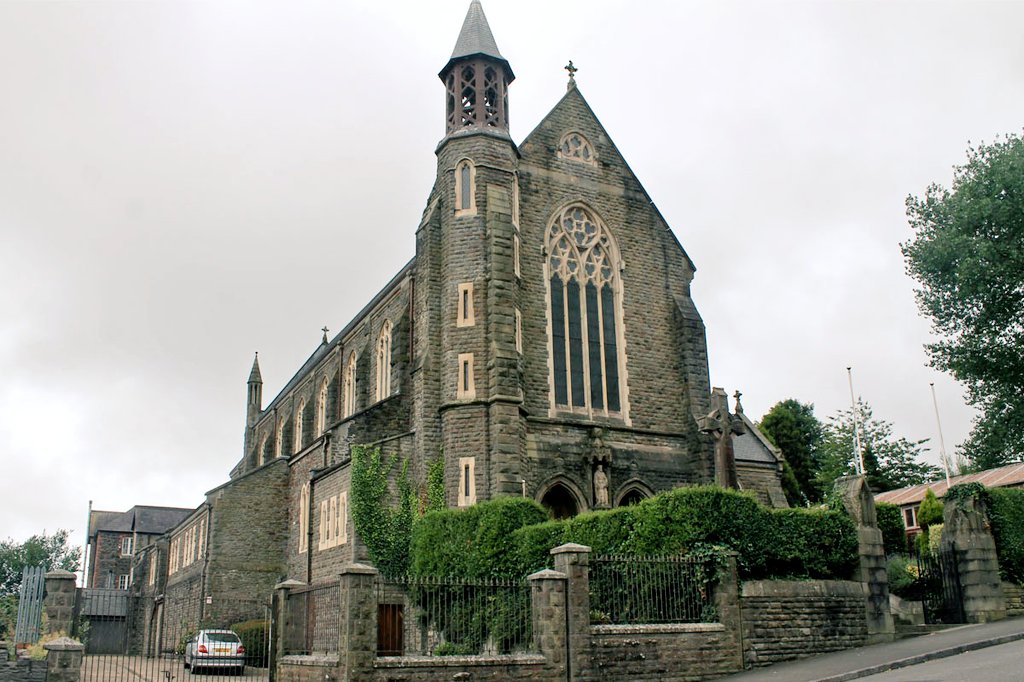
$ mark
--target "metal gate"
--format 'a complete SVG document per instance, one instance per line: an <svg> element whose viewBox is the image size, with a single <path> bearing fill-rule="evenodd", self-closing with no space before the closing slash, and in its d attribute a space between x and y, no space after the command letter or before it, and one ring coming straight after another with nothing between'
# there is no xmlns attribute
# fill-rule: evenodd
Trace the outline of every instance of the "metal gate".
<svg viewBox="0 0 1024 682"><path fill-rule="evenodd" d="M926 624L953 624L966 622L964 614L962 594L955 548L946 548L936 554L921 552L916 556Z"/></svg>
<svg viewBox="0 0 1024 682"><path fill-rule="evenodd" d="M81 682L163 682L195 676L205 680L244 679L268 681L272 634L270 601L218 600L196 596L177 598L170 596L155 598L130 594L127 590L80 590L76 607L75 634L86 646L81 675Z"/></svg>

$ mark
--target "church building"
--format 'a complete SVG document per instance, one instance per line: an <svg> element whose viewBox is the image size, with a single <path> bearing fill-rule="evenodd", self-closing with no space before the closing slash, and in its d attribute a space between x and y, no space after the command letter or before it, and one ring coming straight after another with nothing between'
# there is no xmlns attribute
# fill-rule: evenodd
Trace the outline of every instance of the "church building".
<svg viewBox="0 0 1024 682"><path fill-rule="evenodd" d="M416 255L333 339L327 336L276 396L265 405L258 360L249 378L243 455L223 484L162 545L170 556L146 564L163 575L146 579L170 600L177 584L183 594L232 593L244 574L247 590L268 592L283 576L309 583L330 579L345 562L366 560L349 513L351 447L366 444L408 463L413 485L424 486L430 461L443 457L448 506L463 507L501 496L525 496L540 502L557 518L630 504L679 486L720 482L755 491L765 503L785 506L780 486L781 456L736 408L729 410L723 390L710 387L705 327L690 294L695 266L576 85L571 62L567 92L518 145L509 133L515 73L497 46L479 0L472 0L455 48L438 75L443 86L445 135L436 146L437 177L418 226L409 225Z"/></svg>

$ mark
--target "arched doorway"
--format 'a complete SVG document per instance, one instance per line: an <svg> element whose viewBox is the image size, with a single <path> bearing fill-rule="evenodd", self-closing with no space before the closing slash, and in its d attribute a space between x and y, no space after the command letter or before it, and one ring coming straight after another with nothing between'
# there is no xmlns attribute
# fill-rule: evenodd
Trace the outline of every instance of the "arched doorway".
<svg viewBox="0 0 1024 682"><path fill-rule="evenodd" d="M647 496L644 492L637 488L633 488L624 494L620 499L618 506L622 507L631 506L639 503L647 497Z"/></svg>
<svg viewBox="0 0 1024 682"><path fill-rule="evenodd" d="M575 497L570 490L560 483L555 483L544 495L541 500L541 504L550 511L553 517L557 520L565 519L573 517L579 513L579 506Z"/></svg>

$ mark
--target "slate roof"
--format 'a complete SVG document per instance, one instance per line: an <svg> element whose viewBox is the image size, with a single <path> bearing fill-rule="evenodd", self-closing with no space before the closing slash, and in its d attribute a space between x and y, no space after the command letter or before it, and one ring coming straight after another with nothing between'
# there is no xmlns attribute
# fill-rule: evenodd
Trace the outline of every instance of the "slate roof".
<svg viewBox="0 0 1024 682"><path fill-rule="evenodd" d="M93 510L90 517L90 536L94 536L99 531L126 533L135 532L145 534L161 534L177 525L196 510L183 508L144 506L138 505L125 512L116 512Z"/></svg>
<svg viewBox="0 0 1024 682"><path fill-rule="evenodd" d="M775 448L744 413L739 414L746 428L743 434L733 435L734 460L740 461L756 462L777 465L781 458L781 453Z"/></svg>
<svg viewBox="0 0 1024 682"><path fill-rule="evenodd" d="M501 55L483 10L480 0L472 0L454 49L448 64L442 70L440 74L444 74L454 61L477 55L484 55L501 61L506 69L509 83L515 78L508 61Z"/></svg>
<svg viewBox="0 0 1024 682"><path fill-rule="evenodd" d="M964 483L976 482L988 487L1003 487L1024 486L1024 463L1018 463L988 470L977 473L951 477L950 482L953 485ZM881 493L875 496L876 502L886 502L902 506L920 503L924 498L929 487L939 499L944 497L948 489L945 479L941 479L929 483L897 489Z"/></svg>

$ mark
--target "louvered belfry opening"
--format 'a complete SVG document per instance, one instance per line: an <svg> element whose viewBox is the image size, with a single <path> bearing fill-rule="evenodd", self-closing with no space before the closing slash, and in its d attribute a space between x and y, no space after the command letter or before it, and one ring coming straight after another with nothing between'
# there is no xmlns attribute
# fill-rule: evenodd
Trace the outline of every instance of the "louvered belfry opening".
<svg viewBox="0 0 1024 682"><path fill-rule="evenodd" d="M484 59L473 59L461 62L452 68L446 78L447 122L446 131L449 134L468 127L508 130L508 109L507 84L503 68L499 65Z"/></svg>

